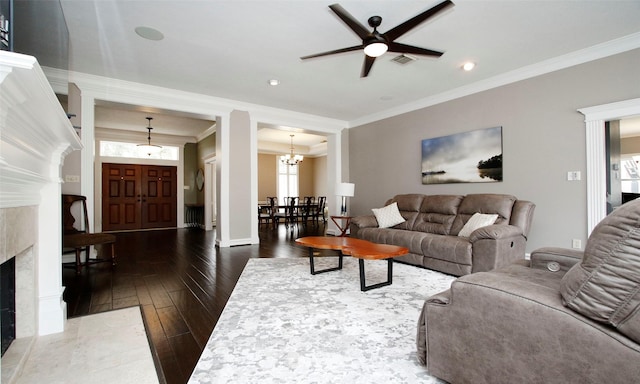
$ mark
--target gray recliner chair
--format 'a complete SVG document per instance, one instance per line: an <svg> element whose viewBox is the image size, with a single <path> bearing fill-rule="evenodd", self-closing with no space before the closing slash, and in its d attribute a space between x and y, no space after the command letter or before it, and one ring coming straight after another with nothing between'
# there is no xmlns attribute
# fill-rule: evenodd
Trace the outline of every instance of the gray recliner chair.
<svg viewBox="0 0 640 384"><path fill-rule="evenodd" d="M417 343L418 357L432 375L452 383L640 383L640 199L621 206L599 223L588 239L584 252L559 248L542 248L533 252L530 259L497 270L466 275L453 282L450 289L427 299L419 319Z"/></svg>

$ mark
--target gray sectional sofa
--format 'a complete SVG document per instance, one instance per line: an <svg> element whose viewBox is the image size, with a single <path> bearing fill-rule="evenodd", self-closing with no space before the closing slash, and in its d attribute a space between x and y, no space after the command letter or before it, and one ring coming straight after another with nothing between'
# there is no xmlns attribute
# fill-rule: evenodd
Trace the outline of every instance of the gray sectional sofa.
<svg viewBox="0 0 640 384"><path fill-rule="evenodd" d="M386 202L385 207L396 202L404 222L389 228L379 228L375 215L358 216L352 219L350 226L350 236L378 243L389 244L408 247L409 254L393 259L395 260L459 276L481 271L488 271L524 258L526 243L535 207L532 202L519 200L515 196L498 194L440 195L402 194L394 197ZM498 214L495 224L483 227L474 231L467 237L457 236L464 226L475 213Z"/></svg>

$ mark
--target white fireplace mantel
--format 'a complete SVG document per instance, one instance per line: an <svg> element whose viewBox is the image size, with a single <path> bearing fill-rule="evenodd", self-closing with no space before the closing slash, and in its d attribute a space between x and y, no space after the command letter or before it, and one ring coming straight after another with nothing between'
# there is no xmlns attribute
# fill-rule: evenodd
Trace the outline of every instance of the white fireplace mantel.
<svg viewBox="0 0 640 384"><path fill-rule="evenodd" d="M52 182L60 183L60 165L67 154L71 151L81 149L80 141L37 61L34 57L10 52L0 51L0 208L24 206L40 204L40 186Z"/></svg>
<svg viewBox="0 0 640 384"><path fill-rule="evenodd" d="M62 299L61 232L61 167L64 159L69 152L83 148L81 142L56 97L40 66L34 57L0 50L0 221L0 260L8 259L28 248L33 249L33 279L35 308L34 329L35 336L63 331L66 318L66 305ZM35 222L26 228L19 218L25 216L18 212L24 209L34 212Z"/></svg>

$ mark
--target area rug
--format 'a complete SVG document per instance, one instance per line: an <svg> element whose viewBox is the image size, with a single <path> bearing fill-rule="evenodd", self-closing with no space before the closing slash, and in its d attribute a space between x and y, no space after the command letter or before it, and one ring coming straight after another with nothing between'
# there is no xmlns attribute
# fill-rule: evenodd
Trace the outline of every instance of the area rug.
<svg viewBox="0 0 640 384"><path fill-rule="evenodd" d="M309 259L250 259L237 284L192 374L189 383L421 383L438 383L417 360L415 343L419 313L426 298L449 287L454 277L436 272L394 262L392 285L361 293L357 260L347 257L342 270L313 275L309 272ZM386 280L387 264L383 259L366 262L367 285ZM315 258L317 270L337 265L337 257Z"/></svg>

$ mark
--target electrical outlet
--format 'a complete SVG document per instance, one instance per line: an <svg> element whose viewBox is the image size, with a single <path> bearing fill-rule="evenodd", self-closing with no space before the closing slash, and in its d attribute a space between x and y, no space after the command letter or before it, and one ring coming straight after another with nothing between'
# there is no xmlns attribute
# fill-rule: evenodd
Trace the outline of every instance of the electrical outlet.
<svg viewBox="0 0 640 384"><path fill-rule="evenodd" d="M577 239L573 239L572 242L572 248L577 249L581 249L581 240Z"/></svg>
<svg viewBox="0 0 640 384"><path fill-rule="evenodd" d="M65 175L65 182L75 183L79 183L80 181L80 176L78 175Z"/></svg>

